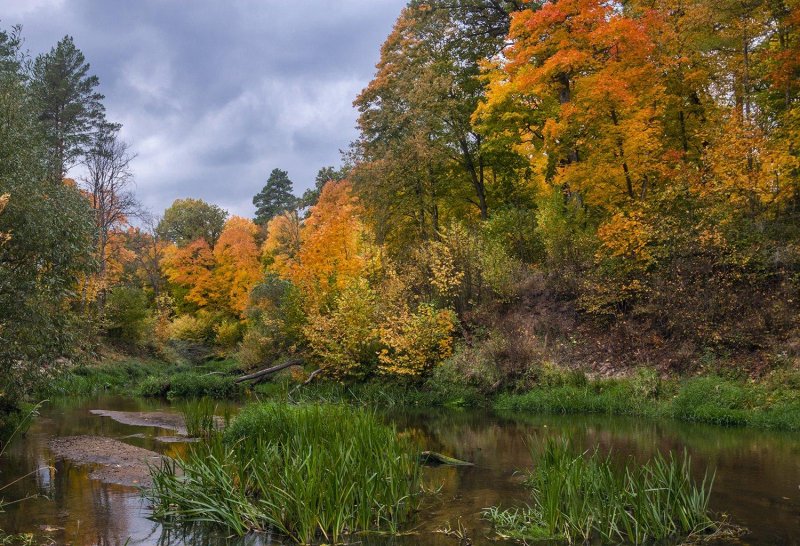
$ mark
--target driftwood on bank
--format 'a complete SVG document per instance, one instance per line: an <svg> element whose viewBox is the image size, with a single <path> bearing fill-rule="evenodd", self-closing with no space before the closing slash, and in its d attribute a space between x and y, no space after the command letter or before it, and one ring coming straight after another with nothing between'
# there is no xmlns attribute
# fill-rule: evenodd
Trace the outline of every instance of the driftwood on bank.
<svg viewBox="0 0 800 546"><path fill-rule="evenodd" d="M267 376L289 367L301 365L304 363L304 359L300 358L293 358L281 364L239 377L234 380L235 383L241 383L247 381L257 381Z"/></svg>

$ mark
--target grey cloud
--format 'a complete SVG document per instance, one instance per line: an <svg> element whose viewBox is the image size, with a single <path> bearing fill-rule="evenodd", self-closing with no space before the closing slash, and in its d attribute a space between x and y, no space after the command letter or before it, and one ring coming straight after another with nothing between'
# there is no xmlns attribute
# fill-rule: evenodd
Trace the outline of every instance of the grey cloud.
<svg viewBox="0 0 800 546"><path fill-rule="evenodd" d="M272 167L288 169L298 195L312 184L318 167L339 163L339 151L356 137L353 99L372 77L380 46L405 2L401 0L342 0L334 3L321 0L134 0L0 0L1 25L22 24L27 47L35 54L47 50L66 33L72 35L100 78L110 119L124 123L123 135L138 154L134 165L139 198L158 213L178 197L193 196L213 201L237 214L252 214L251 196L260 189Z"/></svg>

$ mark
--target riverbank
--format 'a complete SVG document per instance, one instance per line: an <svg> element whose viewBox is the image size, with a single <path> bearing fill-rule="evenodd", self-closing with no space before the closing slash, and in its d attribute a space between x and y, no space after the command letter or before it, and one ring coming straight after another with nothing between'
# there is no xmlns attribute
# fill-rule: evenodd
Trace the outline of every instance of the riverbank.
<svg viewBox="0 0 800 546"><path fill-rule="evenodd" d="M415 534L383 538L374 534L364 540L375 546L437 546L451 540L439 534L447 530L466 529L474 546L496 546L514 543L492 540L491 522L481 519L481 510L492 505L511 510L531 503L530 493L521 482L522 473L532 466L528 438L540 439L569 436L581 451L599 448L623 468L630 456L643 463L660 452L681 454L686 447L701 481L704 467L715 471L711 510L730 515L730 521L751 529L746 542L755 546L796 543L800 538L797 486L800 472L796 464L797 435L748 428L707 426L668 420L661 421L600 415L526 415L499 416L484 410L419 409L377 413L403 435L418 441L418 446L475 463L469 467L428 467L423 470L429 490L441 491L425 505L414 527ZM98 412L177 412L181 405L163 400L102 395L82 398L56 398L46 404L26 435L13 444L4 460L4 474L10 478L35 473L5 490L5 499L23 498L45 486L46 495L8 506L6 514L0 514L0 527L10 534L29 533L56 544L138 543L230 545L230 532L198 527L178 532L173 525L161 527L152 521L135 489L90 478L95 467L57 459L50 448L53 437L103 436L175 458L184 458L188 446L160 440L176 433L154 426L132 426L102 415ZM43 463L56 469L48 474L36 473Z"/></svg>
<svg viewBox="0 0 800 546"><path fill-rule="evenodd" d="M49 385L42 397L66 394L73 396L105 393L176 399L199 397L222 399L236 399L244 396L298 402L342 402L371 407L394 408L492 408L501 413L583 414L621 415L654 418L665 418L727 426L743 426L779 430L800 430L800 371L777 370L757 381L714 375L662 378L651 370L643 369L626 377L607 379L591 379L580 371L549 370L532 389L488 393L468 384L435 377L420 383L374 380L346 385L320 379L307 385L295 381L288 372L270 381L247 388L234 380L242 372L234 360L209 361L201 365L172 365L155 360L127 359L74 368Z"/></svg>

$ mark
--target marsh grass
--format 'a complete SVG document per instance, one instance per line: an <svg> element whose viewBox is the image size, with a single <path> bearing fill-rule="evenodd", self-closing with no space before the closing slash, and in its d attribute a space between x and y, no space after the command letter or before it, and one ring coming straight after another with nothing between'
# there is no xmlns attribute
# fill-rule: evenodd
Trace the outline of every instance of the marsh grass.
<svg viewBox="0 0 800 546"><path fill-rule="evenodd" d="M374 531L396 533L412 516L418 505L420 474L417 449L407 440L398 436L394 428L383 424L370 412L342 405L307 405L265 404L246 407L223 434L213 434L208 442L193 446L185 458L151 469L154 484L148 492L157 518L189 522L205 522L223 526L239 536L251 530L274 529L297 543L331 542L338 543L355 533Z"/></svg>
<svg viewBox="0 0 800 546"><path fill-rule="evenodd" d="M191 399L183 403L180 408L181 414L183 415L188 436L195 438L210 438L216 429L217 425L215 416L217 408L217 404L211 399L205 397L197 399Z"/></svg>
<svg viewBox="0 0 800 546"><path fill-rule="evenodd" d="M497 507L488 508L483 513L500 535L521 540L559 539L574 543L596 540L602 543L652 543L669 539L681 539L715 532L719 525L711 518L708 506L714 476L697 483L692 478L690 458L686 455L665 457L659 454L644 464L629 463L623 468L614 465L610 457L596 451L580 453L566 438L547 439L542 448L532 448L532 456L537 463L525 482L532 492L532 506L522 509L503 510Z"/></svg>

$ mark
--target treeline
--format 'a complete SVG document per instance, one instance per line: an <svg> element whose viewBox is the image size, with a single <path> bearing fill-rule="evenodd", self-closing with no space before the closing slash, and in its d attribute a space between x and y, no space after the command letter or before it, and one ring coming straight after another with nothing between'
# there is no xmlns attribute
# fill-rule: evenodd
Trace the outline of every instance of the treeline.
<svg viewBox="0 0 800 546"><path fill-rule="evenodd" d="M90 73L90 66L68 35L49 51L32 59L23 51L20 29L15 28L0 32L0 383L0 413L14 409L35 384L57 367L60 360L91 354L98 334L97 309L102 306L108 288L106 268L112 258L113 234L125 223L127 215L135 212L135 202L128 189L130 181L128 146L118 138L120 126L107 120L96 77ZM81 163L85 176L78 182L66 178L67 171Z"/></svg>
<svg viewBox="0 0 800 546"><path fill-rule="evenodd" d="M295 197L288 173L276 168L254 198L255 219L231 217L217 206L194 199L177 200L158 221L140 213L128 191L130 154L102 113L101 97L82 57L67 62L70 39L30 63L20 54L18 33L2 34L3 117L0 232L5 233L0 258L2 359L7 374L20 367L39 373L58 357L90 352L100 337L171 360L235 354L243 368L266 366L284 357L300 357L323 376L344 380L378 377L422 378L434 373L492 388L532 376L557 347L578 346L584 325L616 333L626 354L645 346L672 348L668 366L681 369L714 355L768 361L797 355L800 244L800 4L795 0L679 0L663 2L411 0L383 46L375 77L356 99L360 136L344 155L342 168L325 167L303 197ZM80 108L47 109L65 84L77 87ZM78 181L80 192L62 179L77 160L86 164L87 179ZM53 62L72 68L72 78L47 76ZM81 111L73 126L52 116ZM572 315L567 329L554 309L567 309Z"/></svg>

